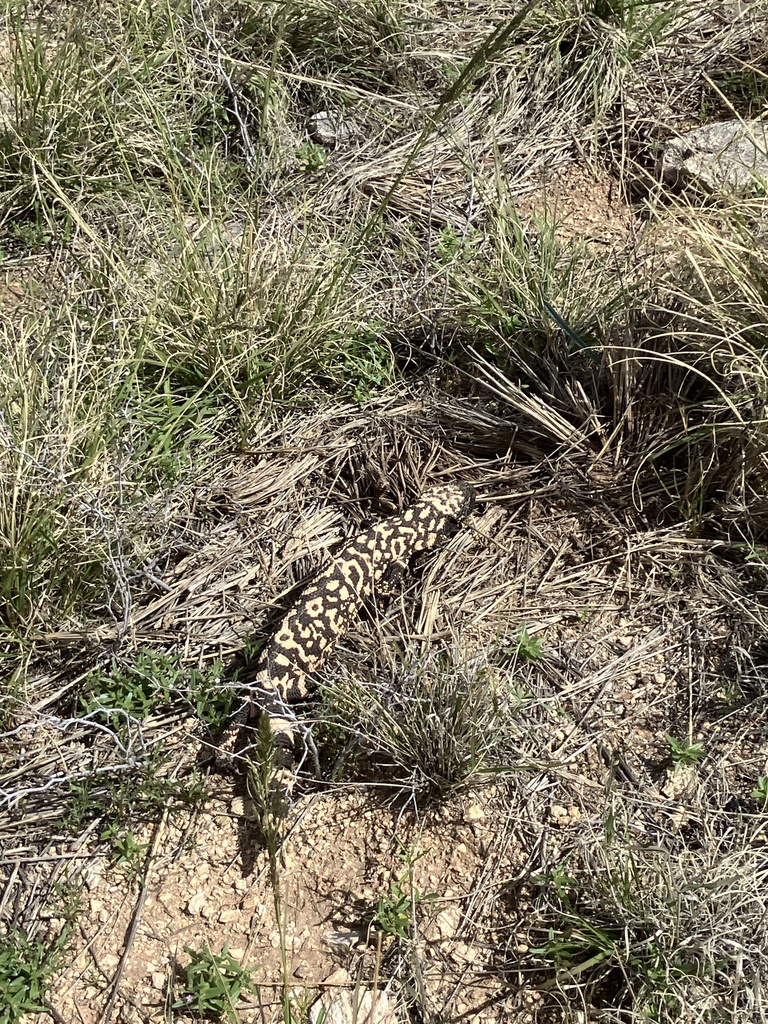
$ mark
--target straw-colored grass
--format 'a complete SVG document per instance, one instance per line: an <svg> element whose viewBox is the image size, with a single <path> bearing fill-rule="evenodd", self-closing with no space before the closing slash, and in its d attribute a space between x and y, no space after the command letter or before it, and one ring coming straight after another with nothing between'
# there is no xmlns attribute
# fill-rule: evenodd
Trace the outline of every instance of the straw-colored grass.
<svg viewBox="0 0 768 1024"><path fill-rule="evenodd" d="M768 258L765 197L672 192L656 175L660 146L672 133L720 116L758 117L768 98L768 21L763 3L544 0L527 4L361 2L128 4L7 4L0 33L0 646L5 677L0 690L0 930L0 1022L44 1006L60 1020L88 909L88 863L116 848L141 890L119 968L88 1001L95 1016L129 1020L128 967L169 818L204 814L221 780L206 759L235 689L248 679L259 647L310 573L354 530L407 504L429 481L472 481L481 499L468 527L415 567L399 597L368 609L317 681L321 692L301 712L322 779L304 758L295 814L311 813L310 791L367 785L405 821L493 783L502 807L483 869L464 896L461 932L498 988L483 1013L524 1021L531 992L552 1021L756 1021L766 1014L764 831L768 487ZM426 898L412 860L378 910L400 914L392 943L379 945L373 975L396 979L422 1019L454 1019L469 981L430 987L441 968L419 936ZM281 996L242 1020L303 1019L290 983L280 847L291 826L262 813L283 970ZM605 183L603 209L567 187L575 167L583 180ZM328 110L337 140L323 145L308 119ZM621 210L620 230L601 231L606 208ZM146 849L133 836L147 822L158 830Z"/></svg>

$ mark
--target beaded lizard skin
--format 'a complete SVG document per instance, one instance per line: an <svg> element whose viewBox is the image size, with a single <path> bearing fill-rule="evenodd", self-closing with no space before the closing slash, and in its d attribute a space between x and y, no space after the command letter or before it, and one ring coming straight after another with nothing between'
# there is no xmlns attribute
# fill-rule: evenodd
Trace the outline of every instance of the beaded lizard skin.
<svg viewBox="0 0 768 1024"><path fill-rule="evenodd" d="M370 598L394 593L407 568L410 556L438 547L469 515L475 503L475 490L465 483L435 486L424 492L418 501L402 513L385 520L362 533L332 558L316 579L305 588L298 601L281 622L264 650L248 694L226 728L216 758L222 766L230 765L242 730L261 713L268 715L269 729L277 745L286 749L293 747L296 724L290 705L307 697L309 693L308 677L321 666L335 643L345 635L364 602Z"/></svg>

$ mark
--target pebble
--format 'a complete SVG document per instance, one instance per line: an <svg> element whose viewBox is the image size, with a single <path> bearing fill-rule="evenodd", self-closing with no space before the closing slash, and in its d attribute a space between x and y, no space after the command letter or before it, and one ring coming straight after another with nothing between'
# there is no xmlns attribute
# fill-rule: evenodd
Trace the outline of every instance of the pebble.
<svg viewBox="0 0 768 1024"><path fill-rule="evenodd" d="M188 900L186 908L188 913L193 916L199 915L202 911L206 901L206 894L203 892L198 892Z"/></svg>
<svg viewBox="0 0 768 1024"><path fill-rule="evenodd" d="M323 984L331 986L335 986L352 985L352 980L351 975L342 967L338 967L325 978Z"/></svg>

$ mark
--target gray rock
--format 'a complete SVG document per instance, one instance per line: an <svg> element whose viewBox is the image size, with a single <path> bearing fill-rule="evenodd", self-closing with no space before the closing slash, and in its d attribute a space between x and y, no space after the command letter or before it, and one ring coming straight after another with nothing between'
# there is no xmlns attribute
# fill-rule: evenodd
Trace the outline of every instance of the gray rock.
<svg viewBox="0 0 768 1024"><path fill-rule="evenodd" d="M730 120L711 124L693 130L669 142L663 152L661 170L665 180L676 183L697 182L714 191L724 190L740 192L748 191L757 184L768 185L768 122Z"/></svg>
<svg viewBox="0 0 768 1024"><path fill-rule="evenodd" d="M326 147L332 147L349 137L350 133L349 127L338 113L328 110L321 110L307 117L307 129L311 139L316 143Z"/></svg>

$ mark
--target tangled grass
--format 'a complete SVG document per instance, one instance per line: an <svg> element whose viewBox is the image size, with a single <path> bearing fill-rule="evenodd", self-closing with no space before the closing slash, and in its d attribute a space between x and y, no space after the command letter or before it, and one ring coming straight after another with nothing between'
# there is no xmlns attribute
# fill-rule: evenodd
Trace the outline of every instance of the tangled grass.
<svg viewBox="0 0 768 1024"><path fill-rule="evenodd" d="M493 778L507 789L510 813L499 833L530 843L530 815L549 822L545 791L567 789L574 764L596 786L611 765L604 799L590 790L571 849L531 848L523 887L471 906L511 935L488 960L512 988L539 987L557 1020L757 1020L765 1011L765 803L755 799L764 779L768 498L768 257L765 196L671 191L655 174L660 148L672 133L719 116L758 117L768 96L766 14L763 3L543 0L526 4L312 2L44 5L24 1L6 6L0 39L0 345L0 691L3 917L15 950L0 963L0 993L24 956L30 984L10 1007L50 1006L47 981L64 954L43 907L79 878L45 858L51 843L81 845L94 831L206 800L200 765L178 759L184 715L198 720L204 742L254 646L303 579L350 528L390 510L431 477L471 479L482 498L473 527L422 567L399 600L365 619L340 652L313 711L328 779L365 778L417 806ZM663 734L709 753L691 772L685 824L675 823ZM602 200L566 193L572 170L607 186ZM415 971L417 950L403 928L397 971ZM337 137L320 142L310 118L327 110ZM658 739L638 739L623 719L629 708ZM642 712L630 694L640 679L649 687ZM604 220L619 207L623 226L606 234Z"/></svg>

